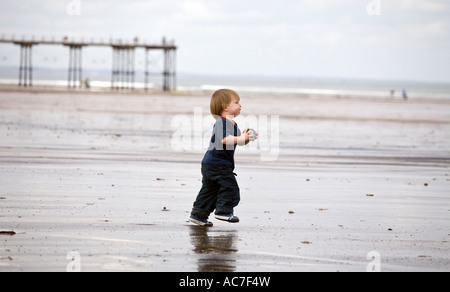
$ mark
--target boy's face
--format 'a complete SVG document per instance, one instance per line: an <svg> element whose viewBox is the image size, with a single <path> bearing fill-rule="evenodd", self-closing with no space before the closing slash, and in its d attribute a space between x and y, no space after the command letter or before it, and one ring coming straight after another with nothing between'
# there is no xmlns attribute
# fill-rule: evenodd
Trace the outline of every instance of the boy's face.
<svg viewBox="0 0 450 292"><path fill-rule="evenodd" d="M231 115L235 117L236 117L240 114L241 110L241 105L237 98L233 96L232 99L231 103L224 109L224 115L226 116Z"/></svg>

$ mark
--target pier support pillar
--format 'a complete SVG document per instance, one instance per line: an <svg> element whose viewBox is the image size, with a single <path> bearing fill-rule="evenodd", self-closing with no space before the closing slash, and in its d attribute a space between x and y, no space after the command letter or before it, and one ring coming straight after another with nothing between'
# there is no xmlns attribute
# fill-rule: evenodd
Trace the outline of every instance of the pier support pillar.
<svg viewBox="0 0 450 292"><path fill-rule="evenodd" d="M20 41L18 42L14 42L14 44L20 45L20 53L19 76L19 81L18 85L21 86L32 86L32 76L33 72L32 67L32 46L37 44L36 42Z"/></svg>
<svg viewBox="0 0 450 292"><path fill-rule="evenodd" d="M176 74L175 76L176 68L176 62L175 64L176 58L175 59L176 54L176 50L172 48L167 48L169 49L164 49L164 71L163 76L164 74L163 90L166 91L171 91L176 90Z"/></svg>
<svg viewBox="0 0 450 292"><path fill-rule="evenodd" d="M163 91L172 91L176 90L176 48L171 46L165 46L165 42L163 49L162 47L163 52L163 56L164 60L162 76L163 77L162 88ZM148 90L149 76L155 74L159 75L162 73L153 73L153 74L149 72L149 62L148 58L149 50L157 48L150 47L146 47L145 58L145 78L144 82L145 86L145 90Z"/></svg>
<svg viewBox="0 0 450 292"><path fill-rule="evenodd" d="M111 84L111 88L116 90L123 89L134 89L135 75L135 46L131 45L113 45L112 64Z"/></svg>
<svg viewBox="0 0 450 292"><path fill-rule="evenodd" d="M69 45L69 58L68 81L68 87L73 87L73 88L82 86L82 45L78 44L67 44L68 47Z"/></svg>

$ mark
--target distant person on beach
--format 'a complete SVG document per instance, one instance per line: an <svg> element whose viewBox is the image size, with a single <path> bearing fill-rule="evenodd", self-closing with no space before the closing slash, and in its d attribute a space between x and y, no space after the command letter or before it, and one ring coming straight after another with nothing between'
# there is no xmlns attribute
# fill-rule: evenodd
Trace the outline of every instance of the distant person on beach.
<svg viewBox="0 0 450 292"><path fill-rule="evenodd" d="M406 100L408 99L408 97L405 89L403 89L402 92L403 99Z"/></svg>
<svg viewBox="0 0 450 292"><path fill-rule="evenodd" d="M216 119L213 129L209 147L202 161L201 171L203 176L202 183L202 187L198 194L193 206L189 221L201 226L211 227L214 224L208 221L209 215L215 210L215 218L219 220L235 223L239 222L239 218L234 215L233 211L240 201L240 190L235 177L234 168L234 153L237 145L245 145L257 138L257 134L254 130L241 132L237 124L232 120L241 113L240 97L235 91L227 89L219 89L212 96L210 104L211 113Z"/></svg>

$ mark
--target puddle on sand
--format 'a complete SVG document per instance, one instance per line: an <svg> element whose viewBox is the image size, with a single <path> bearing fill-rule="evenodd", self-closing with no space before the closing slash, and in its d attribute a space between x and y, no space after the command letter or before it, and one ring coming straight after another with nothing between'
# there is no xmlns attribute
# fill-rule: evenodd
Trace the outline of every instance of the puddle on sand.
<svg viewBox="0 0 450 292"><path fill-rule="evenodd" d="M192 245L193 245L193 250L198 257L198 272L234 272L236 269L236 259L238 236L237 230L220 230L202 227L200 226L189 226L189 233Z"/></svg>

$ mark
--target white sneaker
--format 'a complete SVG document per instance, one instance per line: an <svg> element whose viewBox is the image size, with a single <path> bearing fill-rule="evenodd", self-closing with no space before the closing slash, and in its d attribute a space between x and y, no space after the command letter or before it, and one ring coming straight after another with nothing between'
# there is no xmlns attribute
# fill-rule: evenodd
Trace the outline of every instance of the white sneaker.
<svg viewBox="0 0 450 292"><path fill-rule="evenodd" d="M214 215L216 219L229 222L230 223L237 223L239 222L239 218L238 217L233 215L234 214L216 214Z"/></svg>

